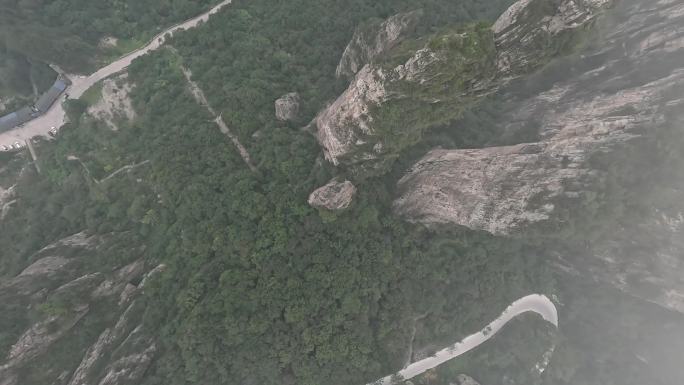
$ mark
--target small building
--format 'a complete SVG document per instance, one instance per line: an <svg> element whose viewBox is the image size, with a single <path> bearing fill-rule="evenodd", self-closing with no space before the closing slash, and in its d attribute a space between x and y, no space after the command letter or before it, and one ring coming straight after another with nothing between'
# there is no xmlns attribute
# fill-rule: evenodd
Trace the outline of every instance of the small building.
<svg viewBox="0 0 684 385"><path fill-rule="evenodd" d="M68 86L68 82L61 78L58 78L50 89L49 89L42 95L40 97L34 106L41 114L46 113L49 109L59 98L61 94L65 91Z"/></svg>
<svg viewBox="0 0 684 385"><path fill-rule="evenodd" d="M0 132L8 131L29 121L47 112L50 108L59 98L65 91L71 83L69 80L60 76L48 90L42 95L39 98L33 106L23 108L17 111L11 113L4 116L0 117Z"/></svg>
<svg viewBox="0 0 684 385"><path fill-rule="evenodd" d="M24 107L24 108L1 117L0 118L0 132L4 132L12 129L16 127L29 121L34 118L34 114L32 110L28 107Z"/></svg>

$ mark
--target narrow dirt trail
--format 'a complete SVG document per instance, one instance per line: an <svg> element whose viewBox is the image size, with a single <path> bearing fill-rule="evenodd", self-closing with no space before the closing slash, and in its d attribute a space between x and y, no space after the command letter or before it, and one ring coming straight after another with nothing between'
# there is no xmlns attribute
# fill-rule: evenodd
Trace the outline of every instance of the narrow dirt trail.
<svg viewBox="0 0 684 385"><path fill-rule="evenodd" d="M240 155L252 172L258 173L258 169L254 165L250 155L246 148L239 140L239 139L229 128L225 123L221 115L216 113L216 112L211 106L202 90L197 83L192 80L192 72L181 64L181 69L188 83L189 90L194 97L198 104L206 108L209 112L215 118L214 121L217 125L222 133L229 137L238 151Z"/></svg>
<svg viewBox="0 0 684 385"><path fill-rule="evenodd" d="M137 168L151 162L148 160L146 160L139 163L130 165L124 166L113 172L111 174L104 178L96 182L100 184L107 181L121 173L127 171Z"/></svg>

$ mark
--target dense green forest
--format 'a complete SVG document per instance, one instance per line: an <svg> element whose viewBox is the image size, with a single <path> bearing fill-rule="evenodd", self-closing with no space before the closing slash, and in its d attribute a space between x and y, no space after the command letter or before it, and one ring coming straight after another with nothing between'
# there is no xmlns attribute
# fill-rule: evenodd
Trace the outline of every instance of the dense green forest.
<svg viewBox="0 0 684 385"><path fill-rule="evenodd" d="M164 27L196 15L214 3L210 0L139 0L107 1L71 0L33 0L29 1L3 0L0 3L0 46L31 61L53 63L58 64L70 72L88 72L108 56L121 54L148 39ZM105 37L113 37L119 39L119 47L107 47L102 45L100 40Z"/></svg>

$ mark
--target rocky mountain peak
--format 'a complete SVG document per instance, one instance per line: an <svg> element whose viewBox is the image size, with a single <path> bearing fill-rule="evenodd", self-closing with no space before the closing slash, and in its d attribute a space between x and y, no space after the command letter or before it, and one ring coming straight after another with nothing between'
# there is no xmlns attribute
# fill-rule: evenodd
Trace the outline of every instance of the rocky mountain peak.
<svg viewBox="0 0 684 385"><path fill-rule="evenodd" d="M357 28L351 40L345 49L336 70L337 77L353 78L356 73L366 64L370 63L373 59L394 47L406 37L413 29L422 15L422 11L418 10L416 11L396 14L383 21L371 21L364 25Z"/></svg>
<svg viewBox="0 0 684 385"><path fill-rule="evenodd" d="M538 66L552 57L570 48L577 41L573 37L577 30L583 30L600 15L602 10L611 5L611 0L564 0L560 1L546 0L522 0L513 4L495 23L492 28L495 38L498 52L497 59L497 67L501 76L516 76Z"/></svg>
<svg viewBox="0 0 684 385"><path fill-rule="evenodd" d="M282 96L275 101L275 114L277 119L281 121L291 121L296 119L298 115L300 106L300 98L299 94L295 92L291 92Z"/></svg>
<svg viewBox="0 0 684 385"><path fill-rule="evenodd" d="M448 123L515 78L533 72L558 55L571 50L582 34L608 2L596 0L566 0L558 2L549 0L521 0L513 5L492 27L482 23L457 26L411 44L406 41L383 53L382 58L371 62L360 69L345 92L316 117L317 137L328 160L335 165L343 165L360 174L379 174L384 172L401 150L419 141L424 131L436 125Z"/></svg>

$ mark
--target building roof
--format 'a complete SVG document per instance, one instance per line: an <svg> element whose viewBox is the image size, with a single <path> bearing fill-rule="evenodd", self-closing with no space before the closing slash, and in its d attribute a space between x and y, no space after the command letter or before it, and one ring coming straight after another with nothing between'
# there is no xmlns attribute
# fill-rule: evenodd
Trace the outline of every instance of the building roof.
<svg viewBox="0 0 684 385"><path fill-rule="evenodd" d="M22 124L27 122L41 114L46 113L49 109L58 99L62 93L66 90L70 83L69 79L58 77L50 89L40 96L34 105L38 112L39 113L34 113L31 108L25 107L17 111L11 113L4 116L0 117L0 132L8 131Z"/></svg>
<svg viewBox="0 0 684 385"><path fill-rule="evenodd" d="M24 107L24 108L1 117L0 118L0 132L7 131L29 121L34 117L32 111L29 107Z"/></svg>
<svg viewBox="0 0 684 385"><path fill-rule="evenodd" d="M36 109L43 113L47 112L49 109L59 97L63 91L67 88L67 84L62 79L58 78L50 89L47 90L38 100L35 104Z"/></svg>
<svg viewBox="0 0 684 385"><path fill-rule="evenodd" d="M55 82L53 86L53 88L55 88L61 91L61 92L65 91L68 85L67 84L63 79L58 78Z"/></svg>

